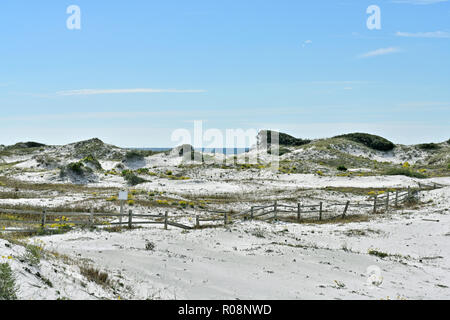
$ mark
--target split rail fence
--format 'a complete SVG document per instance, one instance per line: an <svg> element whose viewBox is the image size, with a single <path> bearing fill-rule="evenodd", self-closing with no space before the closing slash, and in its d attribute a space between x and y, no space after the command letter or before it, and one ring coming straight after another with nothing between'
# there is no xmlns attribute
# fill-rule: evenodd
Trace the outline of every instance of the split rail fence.
<svg viewBox="0 0 450 320"><path fill-rule="evenodd" d="M387 191L380 195L375 194L372 199L363 203L352 203L348 201L340 203L327 203L322 201L314 204L297 203L296 205L286 205L276 201L272 204L264 206L254 206L243 212L235 213L220 211L206 211L214 215L209 217L195 216L195 225L191 226L174 221L175 217L171 216L167 212L163 215L137 214L131 210L126 214L104 213L96 213L91 209L89 213L61 212L54 212L46 210L38 211L27 210L5 209L0 208L0 225L4 226L0 231L23 232L35 231L39 229L54 230L66 226L105 227L122 226L130 228L141 225L163 225L166 230L170 226L187 230L213 226L228 225L237 220L282 220L302 222L302 221L315 220L322 221L326 219L344 218L348 215L351 208L366 209L368 214L387 213L392 208L398 208L407 201L415 198L420 191L431 190L446 187L440 184L426 184L420 183L418 188L410 188L401 192L397 190L393 192ZM6 228L5 224L14 225L28 225L33 228L21 229L10 227ZM115 218L119 222L110 222L111 218ZM205 221L216 224L204 225Z"/></svg>

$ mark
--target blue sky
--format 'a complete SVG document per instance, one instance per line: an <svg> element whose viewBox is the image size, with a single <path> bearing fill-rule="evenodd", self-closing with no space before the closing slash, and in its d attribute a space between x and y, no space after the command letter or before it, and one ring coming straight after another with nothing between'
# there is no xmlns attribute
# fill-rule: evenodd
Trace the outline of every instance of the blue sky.
<svg viewBox="0 0 450 320"><path fill-rule="evenodd" d="M317 138L358 131L379 134L399 143L416 143L447 140L450 136L450 0L399 0L371 1L351 0L306 1L292 0L168 1L134 0L127 1L85 0L55 1L3 0L0 5L0 145L30 140L53 144L62 144L95 137L120 146L139 147L172 147L171 134L177 128L193 129L193 120L204 120L204 129L276 129L303 138ZM365 24L369 16L365 11L370 4L381 8L381 30L369 30ZM81 10L81 30L68 30L66 8L77 4Z"/></svg>

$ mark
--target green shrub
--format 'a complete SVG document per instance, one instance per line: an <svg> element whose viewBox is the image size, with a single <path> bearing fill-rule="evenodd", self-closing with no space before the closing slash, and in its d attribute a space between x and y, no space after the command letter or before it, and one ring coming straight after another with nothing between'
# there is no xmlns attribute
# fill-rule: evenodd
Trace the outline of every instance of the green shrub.
<svg viewBox="0 0 450 320"><path fill-rule="evenodd" d="M8 263L0 263L0 300L17 300L17 295L18 289L16 285L16 281L12 271L11 268Z"/></svg>
<svg viewBox="0 0 450 320"><path fill-rule="evenodd" d="M418 145L419 148L423 150L436 150L440 149L440 146L434 143L424 143L426 144L422 144Z"/></svg>
<svg viewBox="0 0 450 320"><path fill-rule="evenodd" d="M82 163L90 164L94 166L97 170L101 170L102 168L101 164L100 163L96 158L91 155L88 156L81 160Z"/></svg>
<svg viewBox="0 0 450 320"><path fill-rule="evenodd" d="M419 178L424 179L422 178L426 178L426 175L423 174L418 172L413 171L407 168L392 168L394 169L390 169L385 172L385 175L402 175L410 177Z"/></svg>
<svg viewBox="0 0 450 320"><path fill-rule="evenodd" d="M337 136L334 138L341 138L349 140L360 143L372 149L382 151L389 151L394 149L395 145L390 141L382 137L365 133L353 133L349 134Z"/></svg>
<svg viewBox="0 0 450 320"><path fill-rule="evenodd" d="M278 134L279 136L279 145L286 146L300 146L305 145L311 143L311 140L305 140L297 138L294 137L284 133L281 133L273 131L274 134ZM269 146L271 145L272 131L270 130L264 130L259 133L260 138L261 137L266 136L267 138L267 145Z"/></svg>
<svg viewBox="0 0 450 320"><path fill-rule="evenodd" d="M73 172L78 174L82 174L83 173L83 169L84 165L82 162L76 162L74 163L69 163L67 166L68 169Z"/></svg>
<svg viewBox="0 0 450 320"><path fill-rule="evenodd" d="M144 155L139 151L135 150L131 150L126 153L125 158L126 161L140 161L144 159Z"/></svg>
<svg viewBox="0 0 450 320"><path fill-rule="evenodd" d="M135 186L142 183L146 182L147 180L144 179L135 175L132 171L128 170L124 170L122 173L122 175L126 181L127 181L130 186Z"/></svg>
<svg viewBox="0 0 450 320"><path fill-rule="evenodd" d="M337 170L345 172L349 170L345 167L346 166L341 165L337 167Z"/></svg>

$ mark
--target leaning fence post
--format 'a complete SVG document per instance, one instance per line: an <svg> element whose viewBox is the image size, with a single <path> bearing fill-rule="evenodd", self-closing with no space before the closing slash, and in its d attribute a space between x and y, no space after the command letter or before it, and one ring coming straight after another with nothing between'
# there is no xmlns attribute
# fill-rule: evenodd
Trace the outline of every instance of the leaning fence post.
<svg viewBox="0 0 450 320"><path fill-rule="evenodd" d="M323 202L320 202L319 215L319 221L322 221L323 205Z"/></svg>
<svg viewBox="0 0 450 320"><path fill-rule="evenodd" d="M46 222L46 210L43 210L42 214L42 218L41 225L44 229Z"/></svg>
<svg viewBox="0 0 450 320"><path fill-rule="evenodd" d="M164 228L166 230L168 230L168 212L165 212Z"/></svg>
<svg viewBox="0 0 450 320"><path fill-rule="evenodd" d="M389 208L389 199L390 197L389 190L386 195L386 212L388 212Z"/></svg>
<svg viewBox="0 0 450 320"><path fill-rule="evenodd" d="M343 217L344 219L349 208L350 202L351 201L347 201L343 214L342 218Z"/></svg>
<svg viewBox="0 0 450 320"><path fill-rule="evenodd" d="M128 219L128 228L131 229L132 229L132 210L129 210Z"/></svg>
<svg viewBox="0 0 450 320"><path fill-rule="evenodd" d="M277 216L277 201L275 201L274 208L274 217L276 220Z"/></svg>
<svg viewBox="0 0 450 320"><path fill-rule="evenodd" d="M378 195L376 194L375 193L374 201L373 214L376 214L377 212L377 199Z"/></svg>
<svg viewBox="0 0 450 320"><path fill-rule="evenodd" d="M301 203L298 203L297 219L299 223L301 220Z"/></svg>

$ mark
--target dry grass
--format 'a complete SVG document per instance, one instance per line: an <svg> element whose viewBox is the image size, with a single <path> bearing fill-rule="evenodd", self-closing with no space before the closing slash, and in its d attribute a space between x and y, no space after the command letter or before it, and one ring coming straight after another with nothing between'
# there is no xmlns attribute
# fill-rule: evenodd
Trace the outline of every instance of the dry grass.
<svg viewBox="0 0 450 320"><path fill-rule="evenodd" d="M81 274L89 280L89 281L94 282L100 285L105 287L110 285L109 277L108 274L97 269L92 266L88 265L82 265L81 267L80 265L80 270Z"/></svg>

